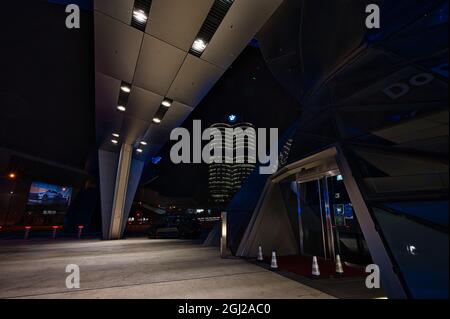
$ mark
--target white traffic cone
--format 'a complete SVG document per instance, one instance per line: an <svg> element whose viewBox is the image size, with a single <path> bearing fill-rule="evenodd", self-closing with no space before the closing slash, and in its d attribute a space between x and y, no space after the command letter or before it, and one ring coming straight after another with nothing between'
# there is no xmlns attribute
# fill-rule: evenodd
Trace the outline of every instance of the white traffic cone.
<svg viewBox="0 0 450 319"><path fill-rule="evenodd" d="M275 251L272 252L271 268L273 270L277 270L278 268L277 259Z"/></svg>
<svg viewBox="0 0 450 319"><path fill-rule="evenodd" d="M263 255L262 247L260 246L259 245L258 252L257 261L260 262L262 262L264 260Z"/></svg>
<svg viewBox="0 0 450 319"><path fill-rule="evenodd" d="M317 258L316 256L313 257L312 266L312 275L315 277L319 277L321 275L320 272L320 271Z"/></svg>
<svg viewBox="0 0 450 319"><path fill-rule="evenodd" d="M340 255L337 255L336 258L336 274L341 275L345 274L344 273L344 271L342 263L340 257Z"/></svg>

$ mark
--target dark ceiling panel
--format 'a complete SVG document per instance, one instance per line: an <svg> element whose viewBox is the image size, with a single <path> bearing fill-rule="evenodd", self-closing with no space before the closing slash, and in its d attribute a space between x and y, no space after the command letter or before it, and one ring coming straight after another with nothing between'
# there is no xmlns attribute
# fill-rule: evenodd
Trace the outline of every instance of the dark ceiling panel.
<svg viewBox="0 0 450 319"><path fill-rule="evenodd" d="M133 79L136 66L138 59L143 36L143 33L110 17L95 11L95 42L96 70L103 73L124 81L131 83Z"/></svg>
<svg viewBox="0 0 450 319"><path fill-rule="evenodd" d="M193 43L196 35L202 24L209 10L214 2L214 0L195 0L195 6L192 1L180 0L153 0L149 21L147 25L146 33L150 34L159 39L163 39L168 43L187 52Z"/></svg>
<svg viewBox="0 0 450 319"><path fill-rule="evenodd" d="M185 52L160 40L146 34L145 36L134 79L134 84L138 86L154 92L160 95L165 95L177 74L186 56Z"/></svg>
<svg viewBox="0 0 450 319"><path fill-rule="evenodd" d="M128 110L127 115L147 122L151 122L158 109L160 105L163 100L163 96L158 95L152 92L134 86L131 93L128 105Z"/></svg>
<svg viewBox="0 0 450 319"><path fill-rule="evenodd" d="M134 0L94 0L94 9L107 15L113 18L117 19L126 24L130 24L132 15L132 11L134 3Z"/></svg>

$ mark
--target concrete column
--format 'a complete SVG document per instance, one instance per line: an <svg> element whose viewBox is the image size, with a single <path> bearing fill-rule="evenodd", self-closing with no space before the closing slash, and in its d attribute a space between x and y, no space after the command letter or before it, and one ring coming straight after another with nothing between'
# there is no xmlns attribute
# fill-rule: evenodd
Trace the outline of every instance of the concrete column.
<svg viewBox="0 0 450 319"><path fill-rule="evenodd" d="M114 195L113 202L111 223L109 237L108 239L120 239L122 235L122 223L127 193L128 183L132 158L132 154L133 150L132 146L128 144L123 144L120 152L118 165L116 178Z"/></svg>
<svg viewBox="0 0 450 319"><path fill-rule="evenodd" d="M121 239L123 236L127 220L142 173L145 162L138 160L133 160L133 147L128 144L123 144L119 154L103 150L99 150L99 164L102 219L102 227L103 239L108 240Z"/></svg>

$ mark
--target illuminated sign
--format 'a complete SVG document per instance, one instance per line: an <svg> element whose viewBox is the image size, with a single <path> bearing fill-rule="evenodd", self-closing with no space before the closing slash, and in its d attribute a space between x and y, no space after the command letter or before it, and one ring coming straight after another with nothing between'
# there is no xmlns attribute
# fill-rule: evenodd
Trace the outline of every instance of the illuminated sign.
<svg viewBox="0 0 450 319"><path fill-rule="evenodd" d="M236 122L237 118L237 116L233 114L229 115L228 118L229 122L233 123Z"/></svg>

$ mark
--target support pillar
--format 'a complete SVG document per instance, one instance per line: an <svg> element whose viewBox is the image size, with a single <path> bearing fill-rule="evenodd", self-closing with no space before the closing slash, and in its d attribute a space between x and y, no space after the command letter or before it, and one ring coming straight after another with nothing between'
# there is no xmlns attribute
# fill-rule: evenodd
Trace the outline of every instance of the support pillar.
<svg viewBox="0 0 450 319"><path fill-rule="evenodd" d="M128 182L132 158L132 153L133 149L131 145L127 144L123 144L120 152L118 165L116 178L114 195L113 200L111 224L108 239L120 239L122 236L122 220L124 215L125 203L127 194Z"/></svg>
<svg viewBox="0 0 450 319"><path fill-rule="evenodd" d="M143 161L133 159L133 147L129 144L123 144L119 154L101 150L99 150L99 160L100 184L102 212L102 227L103 239L110 240L121 239L123 236L127 220L142 173L144 166Z"/></svg>

